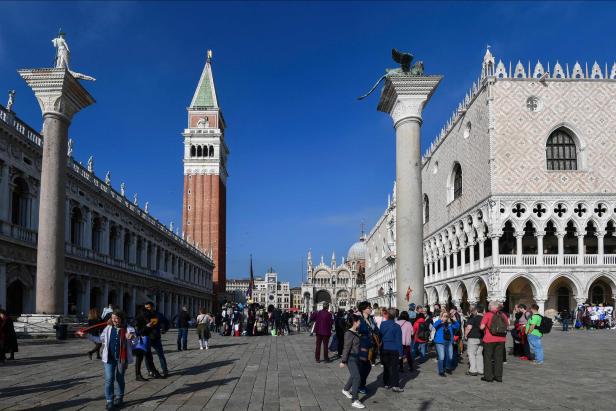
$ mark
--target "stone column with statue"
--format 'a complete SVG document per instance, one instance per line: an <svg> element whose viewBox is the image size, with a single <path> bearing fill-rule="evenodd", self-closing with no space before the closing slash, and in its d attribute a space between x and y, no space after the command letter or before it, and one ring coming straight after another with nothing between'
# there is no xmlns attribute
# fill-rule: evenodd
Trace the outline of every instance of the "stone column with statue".
<svg viewBox="0 0 616 411"><path fill-rule="evenodd" d="M442 79L441 75L425 75L423 62L419 61L412 65L413 57L410 53L406 53L393 49L391 54L394 61L400 64L399 68L386 70L386 74L382 76L364 98L374 91L380 82L384 80L384 84L377 110L390 114L396 133L396 177L397 197L396 222L396 307L401 310L406 309L410 303L424 304L423 231L423 207L421 143L420 136L423 109Z"/></svg>
<svg viewBox="0 0 616 411"><path fill-rule="evenodd" d="M55 68L18 69L20 75L33 90L42 110L43 120L43 151L39 216L39 222L45 222L39 225L38 236L36 286L36 313L42 316L54 317L64 313L63 301L64 267L66 176L67 170L68 128L75 113L94 103L94 100L76 78L92 80L92 78L69 70L69 51L63 32L52 42L57 49Z"/></svg>

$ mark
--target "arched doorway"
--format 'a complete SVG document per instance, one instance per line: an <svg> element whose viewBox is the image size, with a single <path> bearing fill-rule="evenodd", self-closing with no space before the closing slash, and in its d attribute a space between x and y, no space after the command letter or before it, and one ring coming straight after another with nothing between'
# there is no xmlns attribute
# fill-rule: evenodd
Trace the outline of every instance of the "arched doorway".
<svg viewBox="0 0 616 411"><path fill-rule="evenodd" d="M479 277L473 286L472 285L473 294L477 300L477 303L481 304L485 308L487 308L488 296L488 292L486 284L483 279L484 278Z"/></svg>
<svg viewBox="0 0 616 411"><path fill-rule="evenodd" d="M534 295L535 295L532 283L526 278L521 276L514 279L508 286L506 292L506 300L508 307L513 308L517 304L524 304L528 307L535 302Z"/></svg>
<svg viewBox="0 0 616 411"><path fill-rule="evenodd" d="M564 310L571 311L576 306L575 297L578 293L578 289L571 279L570 279L565 276L560 276L551 283L548 289L548 298L545 307L545 315L551 317Z"/></svg>
<svg viewBox="0 0 616 411"><path fill-rule="evenodd" d="M442 290L443 298L444 299L442 303L443 308L447 308L448 310L451 308L452 302L452 297L451 290L448 285L445 285Z"/></svg>
<svg viewBox="0 0 616 411"><path fill-rule="evenodd" d="M607 277L601 276L593 281L590 286L588 290L588 303L593 304L614 305L614 300L613 295L616 288L613 281Z"/></svg>
<svg viewBox="0 0 616 411"><path fill-rule="evenodd" d="M14 280L7 288L7 304L6 308L8 313L15 316L21 315L24 311L25 307L24 305L25 301L25 287L23 283L19 280Z"/></svg>
<svg viewBox="0 0 616 411"><path fill-rule="evenodd" d="M468 302L468 293L465 284L462 282L460 282L456 291L456 299L459 303L459 305L458 309L462 311L463 313L467 313L469 309L470 305Z"/></svg>
<svg viewBox="0 0 616 411"><path fill-rule="evenodd" d="M331 305L331 297L329 293L325 290L320 290L316 293L315 298L315 303L317 307L315 308L318 310L322 309L323 305L323 303L327 303Z"/></svg>

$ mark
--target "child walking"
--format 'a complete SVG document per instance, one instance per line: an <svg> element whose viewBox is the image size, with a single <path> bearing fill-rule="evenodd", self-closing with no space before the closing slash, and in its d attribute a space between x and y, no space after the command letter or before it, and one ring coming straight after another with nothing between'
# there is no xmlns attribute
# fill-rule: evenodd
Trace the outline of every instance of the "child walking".
<svg viewBox="0 0 616 411"><path fill-rule="evenodd" d="M102 352L102 362L104 363L105 377L104 389L106 402L106 410L113 410L122 406L125 386L125 373L129 363L133 362L132 352L132 348L136 341L135 329L126 325L126 317L124 313L120 311L114 311L108 324L103 330L99 336L89 335L87 337L90 341L101 344ZM85 332L79 331L78 336L84 336ZM117 390L114 390L114 383L117 383Z"/></svg>

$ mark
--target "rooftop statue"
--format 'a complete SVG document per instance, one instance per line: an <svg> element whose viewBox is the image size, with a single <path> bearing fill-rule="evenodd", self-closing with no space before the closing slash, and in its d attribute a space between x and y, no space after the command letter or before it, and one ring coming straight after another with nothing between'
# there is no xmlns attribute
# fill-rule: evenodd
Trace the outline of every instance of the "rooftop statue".
<svg viewBox="0 0 616 411"><path fill-rule="evenodd" d="M358 97L358 100L364 99L370 95L384 79L390 76L400 74L414 76L424 76L424 65L422 61L417 61L411 66L414 57L411 53L401 52L394 48L392 51L392 58L395 62L400 64L400 67L392 69L386 69L386 73L378 79L378 80L370 90L369 92L362 96Z"/></svg>
<svg viewBox="0 0 616 411"><path fill-rule="evenodd" d="M70 50L66 41L64 37L65 33L60 30L57 37L52 40L52 43L56 49L56 54L54 66L56 68L64 68L68 70L75 78L85 80L92 81L96 81L93 77L80 73L72 71L69 67L70 61Z"/></svg>
<svg viewBox="0 0 616 411"><path fill-rule="evenodd" d="M15 90L9 90L8 93L8 101L6 106L7 110L8 111L11 113L15 98L15 94L16 94Z"/></svg>

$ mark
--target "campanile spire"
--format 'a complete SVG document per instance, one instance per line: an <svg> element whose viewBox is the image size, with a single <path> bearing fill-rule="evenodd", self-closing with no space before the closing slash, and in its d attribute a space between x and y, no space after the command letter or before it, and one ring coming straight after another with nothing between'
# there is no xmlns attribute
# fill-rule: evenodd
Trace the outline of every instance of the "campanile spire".
<svg viewBox="0 0 616 411"><path fill-rule="evenodd" d="M183 208L183 230L188 241L198 244L205 251L211 250L215 266L213 276L215 293L224 292L226 283L226 190L227 178L226 161L229 152L225 142L225 122L218 101L212 70L212 52L208 49L206 62L193 96L188 110L188 124L183 134L184 140L184 185Z"/></svg>

